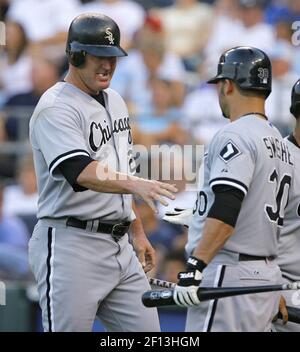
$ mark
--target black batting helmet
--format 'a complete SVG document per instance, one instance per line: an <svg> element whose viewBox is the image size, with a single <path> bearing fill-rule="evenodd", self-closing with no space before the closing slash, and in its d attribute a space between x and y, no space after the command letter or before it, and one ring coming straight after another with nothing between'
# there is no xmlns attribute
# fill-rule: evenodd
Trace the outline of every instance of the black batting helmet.
<svg viewBox="0 0 300 352"><path fill-rule="evenodd" d="M299 118L300 114L300 78L294 85L292 90L291 99L291 103L290 112L296 117L294 118Z"/></svg>
<svg viewBox="0 0 300 352"><path fill-rule="evenodd" d="M120 31L116 22L109 17L102 14L92 13L88 13L77 16L72 22L69 29L66 50L70 63L74 66L79 66L84 63L86 52L94 56L105 57L116 57L127 56L127 54L120 46Z"/></svg>
<svg viewBox="0 0 300 352"><path fill-rule="evenodd" d="M227 50L220 58L218 66L218 72L216 76L208 81L208 83L216 83L222 79L229 79L235 82L241 90L248 90L265 92L267 98L271 92L272 82L272 72L270 58L261 50L253 47L241 46Z"/></svg>

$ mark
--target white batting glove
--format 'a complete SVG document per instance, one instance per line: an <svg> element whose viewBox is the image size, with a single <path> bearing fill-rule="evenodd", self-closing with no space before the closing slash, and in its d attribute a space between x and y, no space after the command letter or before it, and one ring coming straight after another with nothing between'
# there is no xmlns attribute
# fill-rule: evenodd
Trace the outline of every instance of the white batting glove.
<svg viewBox="0 0 300 352"><path fill-rule="evenodd" d="M177 285L176 285L174 290L173 297L174 300L177 305L183 307L187 307L196 306L200 304L200 300L197 296L197 291L199 287L200 286L189 286L185 287Z"/></svg>
<svg viewBox="0 0 300 352"><path fill-rule="evenodd" d="M200 305L200 301L197 295L197 291L202 280L203 275L202 274L202 270L205 268L206 264L202 261L196 258L197 257L190 256L187 262L187 272L180 272L178 275L179 281L174 290L173 294L173 298L176 304L183 307L188 307Z"/></svg>
<svg viewBox="0 0 300 352"><path fill-rule="evenodd" d="M191 208L185 209L181 209L175 208L173 212L167 212L163 218L163 220L168 221L166 222L172 223L178 225L182 225L188 228L192 220L193 213L193 209Z"/></svg>

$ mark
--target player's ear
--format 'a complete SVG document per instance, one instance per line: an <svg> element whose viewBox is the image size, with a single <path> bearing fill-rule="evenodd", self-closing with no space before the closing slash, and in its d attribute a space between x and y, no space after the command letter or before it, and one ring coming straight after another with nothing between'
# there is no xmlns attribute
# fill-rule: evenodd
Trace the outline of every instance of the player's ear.
<svg viewBox="0 0 300 352"><path fill-rule="evenodd" d="M225 79L224 82L224 91L225 95L230 95L233 93L235 86L234 88L234 84L233 81L229 80L230 79Z"/></svg>

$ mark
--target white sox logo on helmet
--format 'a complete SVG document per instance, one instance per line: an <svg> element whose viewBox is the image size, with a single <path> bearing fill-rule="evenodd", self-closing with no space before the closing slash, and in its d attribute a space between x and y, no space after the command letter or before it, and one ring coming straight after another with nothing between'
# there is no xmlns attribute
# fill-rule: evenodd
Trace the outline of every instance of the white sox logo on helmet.
<svg viewBox="0 0 300 352"><path fill-rule="evenodd" d="M112 45L114 44L114 39L112 31L111 33L111 28L107 28L105 32L107 35L104 37L109 40L109 44L113 44Z"/></svg>

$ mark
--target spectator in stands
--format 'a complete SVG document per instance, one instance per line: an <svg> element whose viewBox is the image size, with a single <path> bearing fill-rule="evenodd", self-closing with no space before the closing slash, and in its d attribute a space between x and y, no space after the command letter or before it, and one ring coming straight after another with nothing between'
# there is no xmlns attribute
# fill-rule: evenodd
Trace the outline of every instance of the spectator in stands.
<svg viewBox="0 0 300 352"><path fill-rule="evenodd" d="M167 50L176 54L181 57L185 65L186 69L193 71L197 69L202 52L208 40L212 27L213 14L212 7L205 3L200 2L196 0L175 0L174 5L161 9L152 10L161 20L166 33Z"/></svg>
<svg viewBox="0 0 300 352"><path fill-rule="evenodd" d="M127 50L132 46L134 40L134 36L137 31L142 27L144 22L145 12L142 6L135 2L130 0L97 0L85 4L81 7L80 12L99 12L104 14L114 19L118 23L120 30L122 34L121 39L121 46Z"/></svg>
<svg viewBox="0 0 300 352"><path fill-rule="evenodd" d="M49 0L45 1L37 0L27 0L17 1L12 1L7 14L7 18L13 21L20 23L24 29L29 39L31 45L31 49L36 52L46 48L48 55L57 55L64 56L64 50L68 28L71 21L78 13L79 3L77 0Z"/></svg>
<svg viewBox="0 0 300 352"><path fill-rule="evenodd" d="M237 45L243 26L239 17L239 13L238 0L217 0L214 7L212 31L204 51L205 62L202 66L202 71L205 67L204 73L206 77L202 78L204 82L207 78L215 74L215 68L217 65L220 55L229 48Z"/></svg>
<svg viewBox="0 0 300 352"><path fill-rule="evenodd" d="M240 13L240 17L243 25L243 30L239 34L239 45L244 45L251 46L259 48L264 51L268 54L272 49L275 42L275 35L274 30L272 26L264 22L264 12L266 5L266 0L239 0Z"/></svg>
<svg viewBox="0 0 300 352"><path fill-rule="evenodd" d="M3 55L0 56L0 89L4 97L4 101L14 95L29 92L32 88L32 83L30 78L32 66L32 61L27 51L28 41L23 28L19 23L8 21L6 24L6 45L4 49Z"/></svg>
<svg viewBox="0 0 300 352"><path fill-rule="evenodd" d="M270 24L275 25L279 22L283 22L282 21L291 23L300 19L300 0L287 0L283 1L272 1L269 5L266 10L265 16L266 22Z"/></svg>
<svg viewBox="0 0 300 352"><path fill-rule="evenodd" d="M160 278L167 281L177 283L178 279L177 275L178 275L179 272L185 271L186 267L186 258L184 249L179 250L173 250L167 253L163 260L162 265L158 274L159 278Z"/></svg>
<svg viewBox="0 0 300 352"><path fill-rule="evenodd" d="M30 154L23 158L22 159L17 170L17 184L5 187L4 191L4 195L3 214L6 216L15 216L21 218L27 225L29 230L33 230L33 226L35 225L36 221L36 217L38 197L37 190L36 180L33 161L32 155Z"/></svg>
<svg viewBox="0 0 300 352"><path fill-rule="evenodd" d="M162 7L171 6L174 2L174 0L136 0L134 1L140 4L140 5L144 7L147 11L155 7Z"/></svg>
<svg viewBox="0 0 300 352"><path fill-rule="evenodd" d="M219 106L217 92L215 87L200 82L198 86L187 95L182 110L185 117L185 127L187 130L193 137L197 144L201 144L208 146L213 137L228 121L222 117L222 113Z"/></svg>
<svg viewBox="0 0 300 352"><path fill-rule="evenodd" d="M7 143L7 138L5 126L5 117L0 111L0 165L0 178L13 178L15 175L15 156L10 154L6 152L5 148L3 148L3 143Z"/></svg>
<svg viewBox="0 0 300 352"><path fill-rule="evenodd" d="M21 220L15 217L9 217L4 215L2 211L3 203L3 181L0 181L0 279L27 279L31 277L28 261L27 248L29 237L26 227Z"/></svg>
<svg viewBox="0 0 300 352"><path fill-rule="evenodd" d="M10 140L28 139L28 121L34 108L42 95L47 89L55 84L59 79L59 69L56 63L42 57L34 57L31 73L32 90L26 93L14 95L7 102L5 106L8 110L8 117L6 125L7 133Z"/></svg>
<svg viewBox="0 0 300 352"><path fill-rule="evenodd" d="M203 66L208 70L217 66L218 59L224 51L232 47L243 45L257 47L269 53L275 42L275 36L273 27L271 25L264 23L264 9L268 0L217 0L215 11L215 17L212 34L209 39L207 47L205 49L205 62ZM208 76L215 74L215 72L208 72Z"/></svg>
<svg viewBox="0 0 300 352"><path fill-rule="evenodd" d="M291 43L291 39L293 34L293 31L292 26L290 22L281 21L281 22L276 23L275 28L276 36L277 40L283 40L287 42Z"/></svg>
<svg viewBox="0 0 300 352"><path fill-rule="evenodd" d="M277 42L270 53L270 57L272 64L273 81L272 84L272 92L266 102L266 113L272 123L273 122L279 129L283 135L287 135L291 132L293 119L291 117L289 109L290 103L290 96L291 88L298 77L296 73L292 70L294 53L294 47L289 42L281 40Z"/></svg>
<svg viewBox="0 0 300 352"><path fill-rule="evenodd" d="M151 82L152 78L159 77L170 82L174 93L174 105L179 108L183 101L185 90L184 84L186 72L179 58L175 55L166 51L165 39L163 29L160 21L152 17L147 17L143 27L136 36L136 50L131 51L127 59L123 61L121 59L115 73L111 85L116 90L124 97L129 107L131 115L139 115L145 111L151 103L152 98L151 91Z"/></svg>
<svg viewBox="0 0 300 352"><path fill-rule="evenodd" d="M174 89L171 82L157 78L152 78L150 83L152 94L152 104L142 113L135 119L133 127L133 138L136 144L142 144L149 148L153 145L158 145L167 143L185 145L188 140L188 135L182 127L182 113L180 109L174 107Z"/></svg>
<svg viewBox="0 0 300 352"><path fill-rule="evenodd" d="M300 0L288 0L288 6L291 14L292 20L293 21L295 21L300 19Z"/></svg>

